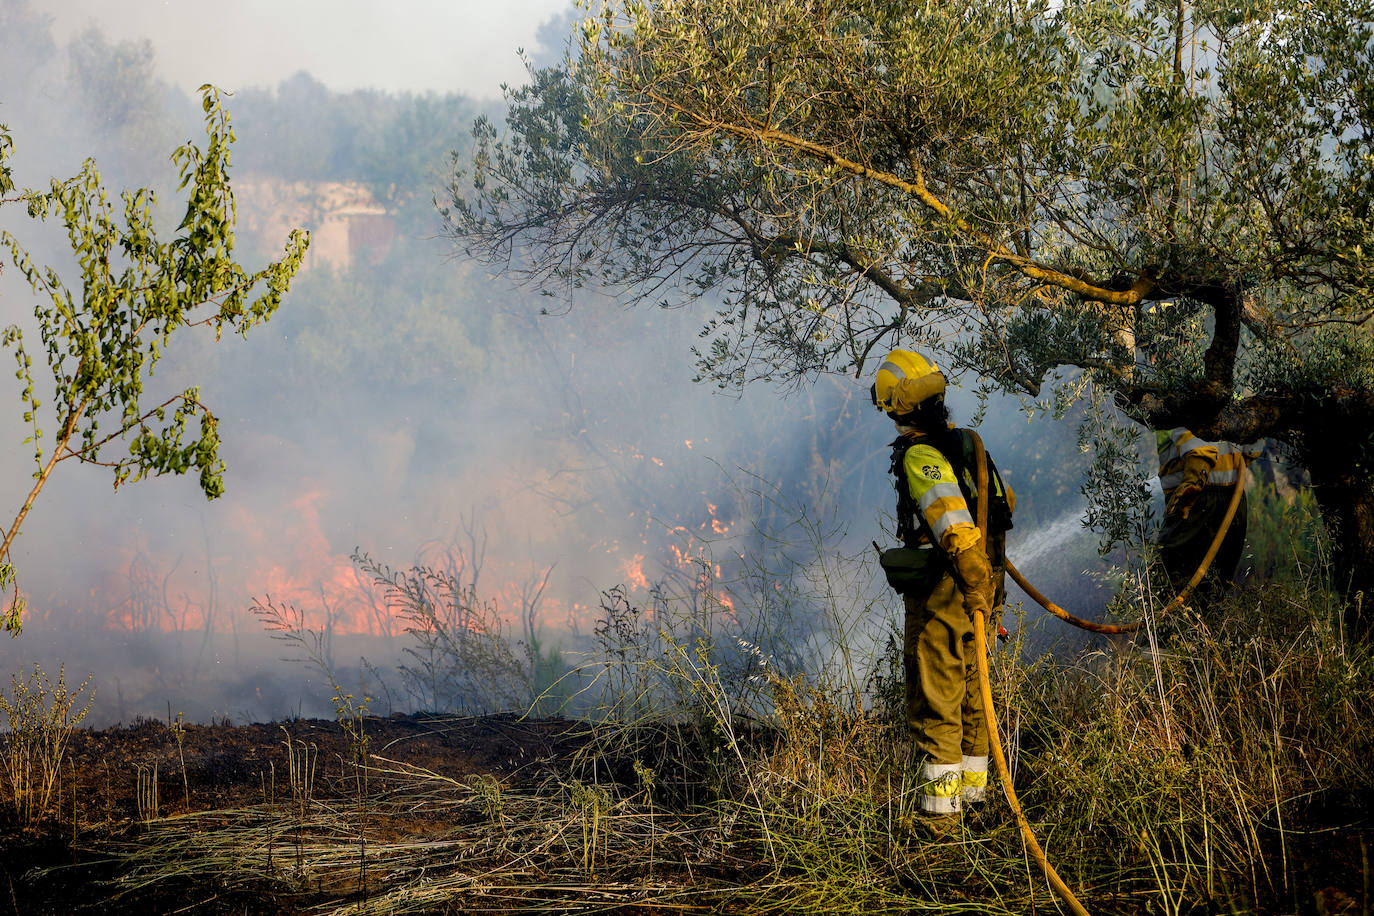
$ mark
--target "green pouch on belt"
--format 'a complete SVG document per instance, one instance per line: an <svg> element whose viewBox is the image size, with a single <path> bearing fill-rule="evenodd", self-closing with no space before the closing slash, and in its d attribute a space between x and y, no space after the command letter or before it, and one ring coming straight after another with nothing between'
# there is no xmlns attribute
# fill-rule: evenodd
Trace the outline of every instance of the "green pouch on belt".
<svg viewBox="0 0 1374 916"><path fill-rule="evenodd" d="M879 561L890 586L900 594L918 594L932 590L945 571L939 551L927 545L922 547L900 547L879 551Z"/></svg>

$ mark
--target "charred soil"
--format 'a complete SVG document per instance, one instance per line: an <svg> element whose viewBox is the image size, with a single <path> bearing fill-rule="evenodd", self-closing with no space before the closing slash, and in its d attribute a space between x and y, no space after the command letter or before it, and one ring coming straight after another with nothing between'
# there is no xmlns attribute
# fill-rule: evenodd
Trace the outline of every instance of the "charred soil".
<svg viewBox="0 0 1374 916"><path fill-rule="evenodd" d="M288 812L299 813L298 825L310 812L371 807L368 842L375 844L441 832L446 811L432 811L417 803L408 814L359 797L358 732L330 720L297 720L267 724L179 724L144 719L130 726L75 732L62 770L58 809L39 825L21 825L8 809L0 817L0 913L23 916L132 913L291 914L305 911L315 902L304 883L290 879L294 854ZM401 715L361 720L369 769L379 773L368 792L386 790L386 771L458 784L478 780L505 793L571 779L574 758L589 738L585 726L568 720L525 720L512 716L465 717ZM185 875L172 868L164 879L133 875L148 865L128 852L152 831L184 824L188 838L215 812L263 824L263 839L251 848L267 862L258 880L228 868L221 882L212 868Z"/></svg>

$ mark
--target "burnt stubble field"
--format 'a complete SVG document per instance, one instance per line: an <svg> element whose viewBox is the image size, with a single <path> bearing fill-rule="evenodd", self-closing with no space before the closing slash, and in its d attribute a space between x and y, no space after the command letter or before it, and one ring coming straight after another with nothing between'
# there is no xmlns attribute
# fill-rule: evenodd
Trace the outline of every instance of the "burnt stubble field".
<svg viewBox="0 0 1374 916"><path fill-rule="evenodd" d="M354 898L360 906L389 878L386 866L366 867L390 844L421 845L448 836L464 819L488 826L492 809L474 812L418 788L443 786L466 798L499 796L574 780L575 759L589 738L585 726L564 719L524 720L514 716L469 717L400 715L338 722L306 719L236 726L226 722L204 725L142 719L132 725L74 732L63 767L55 810L36 824L22 825L8 806L0 818L0 914L124 913L291 914L307 912L323 901L345 906ZM334 845L340 863L321 862L320 842ZM222 862L213 846L224 845Z"/></svg>

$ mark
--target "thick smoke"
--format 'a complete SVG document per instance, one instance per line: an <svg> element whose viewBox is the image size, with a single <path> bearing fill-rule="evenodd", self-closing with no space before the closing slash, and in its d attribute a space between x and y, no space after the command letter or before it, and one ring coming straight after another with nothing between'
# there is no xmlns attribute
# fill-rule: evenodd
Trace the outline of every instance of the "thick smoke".
<svg viewBox="0 0 1374 916"><path fill-rule="evenodd" d="M234 156L242 259L257 267L279 249L290 225L316 232L311 261L277 316L244 339L183 341L159 368L153 386L172 392L195 382L221 422L228 494L207 504L191 479L153 479L112 492L108 471L64 463L38 501L12 556L31 604L23 636L0 647L4 670L65 663L70 677L94 673L99 691L94 723L183 713L195 720L329 714L329 683L316 665L293 661L301 646L273 639L252 605L297 609L328 641L319 648L341 679L360 676L362 656L384 673L405 659L406 635L354 558L355 550L398 570L424 564L457 569L502 610L510 640L534 638L573 653L588 644L605 590L622 585L636 602L677 586L706 589L722 615L759 601L760 574L814 593L824 557L851 558L839 598L870 609L863 636L877 645L895 621L896 604L864 557L890 517L893 498L886 465L892 425L867 405L867 380L828 378L788 395L763 383L737 396L692 383L692 350L702 316L690 310L632 309L591 293L572 300L509 287L443 243L431 202L452 151L464 156L472 119L493 107L458 96L334 93L303 74L272 90L245 91L227 101L240 137ZM16 180L31 187L75 171L83 154L96 155L110 187L153 184L174 215L170 149L198 132L195 102L158 82L147 46L109 43L93 32L59 48L30 6L0 0L0 118L16 137ZM993 401L981 429L1022 502L1011 548L1045 522L1074 549L1034 547L1074 580L1093 554L1073 524L1080 460L1067 434L1042 421L1028 426L1014 403ZM32 459L13 389L0 402L4 524L27 492ZM777 652L828 651L818 610L802 601L774 633ZM60 236L7 206L0 218L43 262L64 268ZM34 296L8 268L0 279L4 321L25 324ZM394 682L375 712L415 705ZM969 421L979 404L957 392L950 401L957 420Z"/></svg>

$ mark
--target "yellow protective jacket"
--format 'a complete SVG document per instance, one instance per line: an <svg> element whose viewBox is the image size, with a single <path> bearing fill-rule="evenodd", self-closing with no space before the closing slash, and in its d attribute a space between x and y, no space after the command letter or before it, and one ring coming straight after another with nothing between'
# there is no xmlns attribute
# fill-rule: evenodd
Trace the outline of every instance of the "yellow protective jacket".
<svg viewBox="0 0 1374 916"><path fill-rule="evenodd" d="M990 612L993 597L992 576L987 545L983 543L972 511L965 498L953 466L947 457L932 444L919 437L903 437L893 444L896 448L905 449L901 456L901 465L909 494L925 524L922 528L932 533L939 546L948 553L958 574L967 609L972 613L975 606ZM989 486L995 496L1005 496L1008 509L1014 508L1014 494L1005 487L995 469L989 466ZM966 467L964 485L973 496L978 496L972 470Z"/></svg>
<svg viewBox="0 0 1374 916"><path fill-rule="evenodd" d="M973 468L965 466L962 490L950 459L926 438L907 433L894 442L894 474L898 471L913 504L909 509L920 514L920 519L910 519L914 529L904 532L899 518L899 532L905 539L921 534L923 528L931 532L942 548L951 553L957 553L977 542L975 518L964 497L965 491L976 497L977 491ZM1010 513L1014 508L1014 494L1003 482L993 463L989 458L989 485L994 498L989 511L989 524L994 535L1004 532L1010 525ZM1005 500L1004 515L999 525L998 503Z"/></svg>
<svg viewBox="0 0 1374 916"><path fill-rule="evenodd" d="M979 539L975 520L959 485L954 468L945 456L933 446L916 440L905 452L903 466L910 494L940 546L953 555L978 543Z"/></svg>
<svg viewBox="0 0 1374 916"><path fill-rule="evenodd" d="M1175 489L1185 482L1201 487L1209 486L1226 487L1234 486L1244 469L1246 453L1240 448L1228 442L1215 443L1200 439L1185 428L1180 427L1167 431L1157 431L1156 436L1160 468L1160 484L1167 504Z"/></svg>

